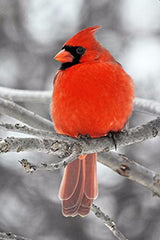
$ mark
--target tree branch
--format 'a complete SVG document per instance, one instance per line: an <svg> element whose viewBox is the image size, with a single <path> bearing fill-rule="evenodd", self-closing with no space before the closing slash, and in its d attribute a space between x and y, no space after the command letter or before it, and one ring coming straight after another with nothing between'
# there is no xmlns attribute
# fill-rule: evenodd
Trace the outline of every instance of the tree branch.
<svg viewBox="0 0 160 240"><path fill-rule="evenodd" d="M55 139L24 138L17 138L9 137L5 139L1 139L0 144L0 153L11 152L36 151L55 154L64 159L60 159L58 162L50 164L42 163L35 165L31 163L26 160L22 160L21 163L27 172L32 172L39 169L54 170L59 168L64 167L70 162L74 160L79 156L87 153L100 152L107 152L115 147L113 140L107 136L102 138L93 139L85 140L79 140L68 137L61 135L55 135ZM134 181L135 181L151 190L155 194L160 195L160 180L158 174L130 160L124 156L114 153L104 154L102 153L98 155L98 160L105 165L108 166L118 173ZM158 130L160 127L160 118L156 119L146 124L129 130L124 132L116 133L115 136L117 146L123 146L131 144L142 141L160 134Z"/></svg>
<svg viewBox="0 0 160 240"><path fill-rule="evenodd" d="M35 113L28 110L11 101L0 98L0 112L14 118L31 126L37 128L48 130L53 132L54 130L53 124L52 122L48 120L43 118Z"/></svg>
<svg viewBox="0 0 160 240"><path fill-rule="evenodd" d="M36 165L35 165L31 163L27 160L25 159L21 159L23 160L19 161L20 163L24 168L27 173L32 173L37 170L46 170L51 171L56 170L60 168L65 167L71 162L78 158L79 154L80 155L77 151L75 146L73 146L73 148L72 153L68 156L59 161L60 162L48 164L47 163L43 163Z"/></svg>
<svg viewBox="0 0 160 240"><path fill-rule="evenodd" d="M129 129L128 131L124 131L120 132L114 134L114 140L109 136L99 138L85 139L86 140L81 139L79 140L68 137L63 136L63 140L61 139L62 135L55 135L57 140L52 139L48 138L43 139L33 138L20 138L8 137L4 139L1 139L0 144L0 152L17 152L18 148L18 152L29 151L38 152L53 153L59 156L65 155L65 151L68 152L68 149L72 149L73 144L77 146L77 151L82 155L97 152L107 152L115 148L115 140L117 147L130 145L134 143L138 143L155 137L160 135L160 118L156 119L151 121L147 123L137 127ZM66 141L62 141L65 139L66 137Z"/></svg>
<svg viewBox="0 0 160 240"><path fill-rule="evenodd" d="M47 91L28 91L4 88L0 87L0 99L0 112L23 122L33 127L28 127L24 125L14 124L16 125L0 123L0 128L12 131L36 136L38 138L18 138L10 137L0 140L0 153L11 152L21 152L25 151L38 152L53 153L62 158L58 162L49 164L43 163L38 165L34 165L24 159L20 161L27 172L33 172L39 169L53 170L64 167L69 163L74 160L80 155L96 152L98 152L98 161L103 164L111 168L121 175L144 186L160 197L160 175L152 171L129 159L125 156L114 152L104 153L102 152L107 152L115 148L115 141L117 146L117 147L131 145L129 144L138 143L153 138L160 135L160 117L154 120L140 126L114 134L114 141L110 136L86 140L79 140L65 136L56 134L53 127L53 123L14 103L8 100L23 102L33 101L40 103L49 103L51 98L51 92ZM122 240L128 240L117 228L115 223L111 220L109 216L105 215L96 205L92 204L91 209L95 215L103 221L117 239ZM160 103L155 101L136 98L134 101L134 109L136 110L149 112L153 114L160 115ZM0 239L5 240L9 239L16 240L29 240L29 239L17 236L10 233L0 233ZM9 99L9 100L2 99L4 98Z"/></svg>
<svg viewBox="0 0 160 240"><path fill-rule="evenodd" d="M18 236L9 232L10 233L0 232L0 240L32 240L24 237Z"/></svg>
<svg viewBox="0 0 160 240"><path fill-rule="evenodd" d="M128 178L129 179L138 183L149 189L153 192L153 195L156 195L160 197L160 175L151 170L150 170L130 159L125 156L126 155L119 154L115 152L111 152L107 153L99 153L98 156L98 161L104 165L109 167L116 172L121 175Z"/></svg>
<svg viewBox="0 0 160 240"><path fill-rule="evenodd" d="M41 137L44 139L38 138L16 138L12 137L0 140L0 153L11 152L35 151L37 152L54 153L64 160L60 159L58 162L50 164L42 163L38 165L34 165L23 159L21 163L27 172L33 172L38 169L54 170L65 166L69 163L74 160L80 155L96 152L98 152L98 161L114 170L121 175L126 177L131 180L135 181L149 189L156 195L160 196L160 175L127 158L126 156L112 152L113 153L102 153L107 152L115 148L115 140L117 147L125 146L147 140L160 135L160 117L154 120L140 126L114 134L114 140L108 136L104 137L86 140L79 140L65 136L56 134L54 130L52 122L51 122L16 104L8 100L2 99L7 98L14 101L24 102L33 101L38 103L43 102L50 103L51 92L47 91L44 92L40 91L29 91L1 88L0 86L0 94L3 98L0 98L0 112L19 120L37 129L18 124L13 125L0 123L0 128L16 132L33 135L37 137ZM93 203L91 209L97 217L101 219L104 223L112 232L115 237L120 240L128 240L117 228L114 222L95 205ZM139 98L134 99L134 109L136 110L150 112L150 113L160 115L160 103L151 100L147 100ZM27 240L28 239L8 233L0 233L0 239Z"/></svg>
<svg viewBox="0 0 160 240"><path fill-rule="evenodd" d="M92 212L96 215L95 216L101 219L105 225L106 226L107 226L114 236L119 240L127 240L127 238L118 230L114 221L112 220L111 220L109 216L104 214L99 207L98 207L94 204L92 204L91 208Z"/></svg>
<svg viewBox="0 0 160 240"><path fill-rule="evenodd" d="M122 147L130 145L135 143L139 143L144 141L148 139L151 139L157 136L160 136L160 118L156 118L156 119L149 122L145 124L138 126L137 126L126 131L127 130L124 130L120 132L114 133L114 140L108 136L104 137L91 139L91 140L87 142L88 144L83 148L82 153L83 154L91 153L96 152L107 152L111 150L115 149L115 141L117 147Z"/></svg>
<svg viewBox="0 0 160 240"><path fill-rule="evenodd" d="M122 176L126 177L131 180L136 182L145 187L153 192L153 195L156 195L160 197L160 175L152 170L148 169L132 160L127 158L125 155L119 154L115 152L111 152L107 153L99 153L98 156L98 162L99 162L106 166L110 168ZM70 162L74 160L78 157L78 153L74 150L73 153L59 162L49 164L45 163L38 164L36 165L31 163L25 159L21 160L20 162L21 164L24 168L27 173L32 173L37 170L47 170L51 171L64 167Z"/></svg>
<svg viewBox="0 0 160 240"><path fill-rule="evenodd" d="M69 137L65 135L61 135L56 133L53 131L49 131L37 129L30 127L27 126L22 124L16 123L17 124L12 124L0 122L0 129L9 131L21 133L29 135L32 135L37 137L48 138L52 138L52 140L66 141L73 142L77 140L74 138Z"/></svg>
<svg viewBox="0 0 160 240"><path fill-rule="evenodd" d="M138 97L134 99L134 110L136 110L148 112L153 114L160 115L160 103L153 100L144 99L140 98L139 99Z"/></svg>
<svg viewBox="0 0 160 240"><path fill-rule="evenodd" d="M45 103L49 104L51 100L51 91L40 91L24 90L14 89L2 87L0 87L0 97L13 101L20 102L30 102Z"/></svg>

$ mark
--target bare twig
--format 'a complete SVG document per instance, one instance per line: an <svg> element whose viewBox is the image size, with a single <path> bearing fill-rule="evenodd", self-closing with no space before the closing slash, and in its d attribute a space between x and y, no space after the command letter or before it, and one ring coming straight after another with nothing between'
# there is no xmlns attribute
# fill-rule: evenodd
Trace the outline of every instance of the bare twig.
<svg viewBox="0 0 160 240"><path fill-rule="evenodd" d="M95 216L101 219L107 228L109 228L109 229L115 237L119 240L127 240L127 238L118 230L116 225L114 221L110 219L110 217L102 212L101 209L94 204L92 204L91 208L92 212L96 215Z"/></svg>
<svg viewBox="0 0 160 240"><path fill-rule="evenodd" d="M58 134L53 131L49 131L37 129L30 127L27 126L22 124L17 123L15 124L4 123L0 122L0 129L1 129L14 132L23 133L23 134L32 135L37 137L48 138L52 138L52 140L66 141L73 142L75 141L75 139L67 136L66 135L62 135Z"/></svg>
<svg viewBox="0 0 160 240"><path fill-rule="evenodd" d="M150 170L121 154L119 154L115 152L111 152L107 153L99 153L98 156L98 161L103 164L109 167L116 172L121 175L128 178L129 179L138 183L149 189L154 193L152 194L159 196L160 198L160 175L151 170Z"/></svg>
<svg viewBox="0 0 160 240"><path fill-rule="evenodd" d="M2 98L0 98L0 112L14 118L27 124L33 127L47 130L52 131L54 131L53 123L50 121L46 119L45 119L38 115L22 107L15 103L8 100L6 100Z"/></svg>
<svg viewBox="0 0 160 240"><path fill-rule="evenodd" d="M160 103L153 100L144 99L140 98L139 99L138 97L134 99L134 110L137 110L147 112L158 115L160 115Z"/></svg>
<svg viewBox="0 0 160 240"><path fill-rule="evenodd" d="M46 170L51 171L59 169L63 167L65 167L71 162L75 160L79 155L75 148L75 146L73 146L72 154L64 158L58 162L49 164L45 163L37 164L37 165L30 163L27 159L23 159L20 161L19 161L20 163L24 168L27 173L32 173L37 170Z"/></svg>
<svg viewBox="0 0 160 240"><path fill-rule="evenodd" d="M2 87L0 87L0 97L13 101L22 102L30 102L45 103L49 104L51 100L51 91L40 91L24 90L14 89Z"/></svg>
<svg viewBox="0 0 160 240"><path fill-rule="evenodd" d="M0 129L8 131L21 133L25 134L32 135L39 137L50 137L50 138L55 136L56 135L55 132L48 131L44 130L37 129L30 127L27 126L23 124L17 123L13 124L0 122Z"/></svg>
<svg viewBox="0 0 160 240"><path fill-rule="evenodd" d="M10 233L0 232L0 240L32 240L24 237L18 236L9 232Z"/></svg>

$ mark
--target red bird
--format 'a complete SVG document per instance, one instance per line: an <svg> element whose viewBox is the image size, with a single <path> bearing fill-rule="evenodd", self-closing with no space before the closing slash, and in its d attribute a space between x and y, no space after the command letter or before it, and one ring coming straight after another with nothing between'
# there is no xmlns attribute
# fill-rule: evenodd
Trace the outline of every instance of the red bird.
<svg viewBox="0 0 160 240"><path fill-rule="evenodd" d="M104 136L111 131L117 132L123 128L132 111L134 95L134 85L129 75L125 72L121 66L106 49L101 46L99 42L95 39L94 34L101 26L92 26L81 31L68 40L63 46L61 51L54 58L62 63L62 64L55 77L51 108L51 116L57 132L63 134L77 138L80 135L88 135L92 137L99 137ZM59 194L63 205L63 214L66 216L74 216L79 215L84 216L89 213L91 204L97 196L97 182L96 153L80 156L66 167L60 188Z"/></svg>

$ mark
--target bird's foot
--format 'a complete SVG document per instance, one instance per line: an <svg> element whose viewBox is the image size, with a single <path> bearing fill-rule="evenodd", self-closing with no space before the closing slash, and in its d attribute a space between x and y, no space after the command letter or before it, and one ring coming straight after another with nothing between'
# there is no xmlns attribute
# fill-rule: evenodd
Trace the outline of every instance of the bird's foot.
<svg viewBox="0 0 160 240"><path fill-rule="evenodd" d="M126 122L123 129L127 131L129 128L129 120L127 121ZM122 131L123 131L123 130L122 129Z"/></svg>
<svg viewBox="0 0 160 240"><path fill-rule="evenodd" d="M84 140L86 143L90 138L91 140L91 136L88 134L84 135L80 134L79 133L77 137L79 141L80 140Z"/></svg>
<svg viewBox="0 0 160 240"><path fill-rule="evenodd" d="M118 132L110 131L107 135L108 137L112 139L115 147L115 150L117 150L117 146L116 137L116 133Z"/></svg>

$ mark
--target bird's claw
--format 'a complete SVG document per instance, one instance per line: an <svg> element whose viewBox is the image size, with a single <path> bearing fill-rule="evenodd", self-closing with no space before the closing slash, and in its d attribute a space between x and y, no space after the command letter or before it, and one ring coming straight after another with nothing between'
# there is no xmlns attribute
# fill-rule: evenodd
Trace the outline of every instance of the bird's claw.
<svg viewBox="0 0 160 240"><path fill-rule="evenodd" d="M91 136L88 134L84 135L80 134L79 133L77 137L79 141L80 140L84 140L86 143L90 138L91 140Z"/></svg>
<svg viewBox="0 0 160 240"><path fill-rule="evenodd" d="M108 137L112 139L115 147L115 150L117 150L117 148L116 135L115 136L116 132L112 131L110 131L107 135Z"/></svg>

